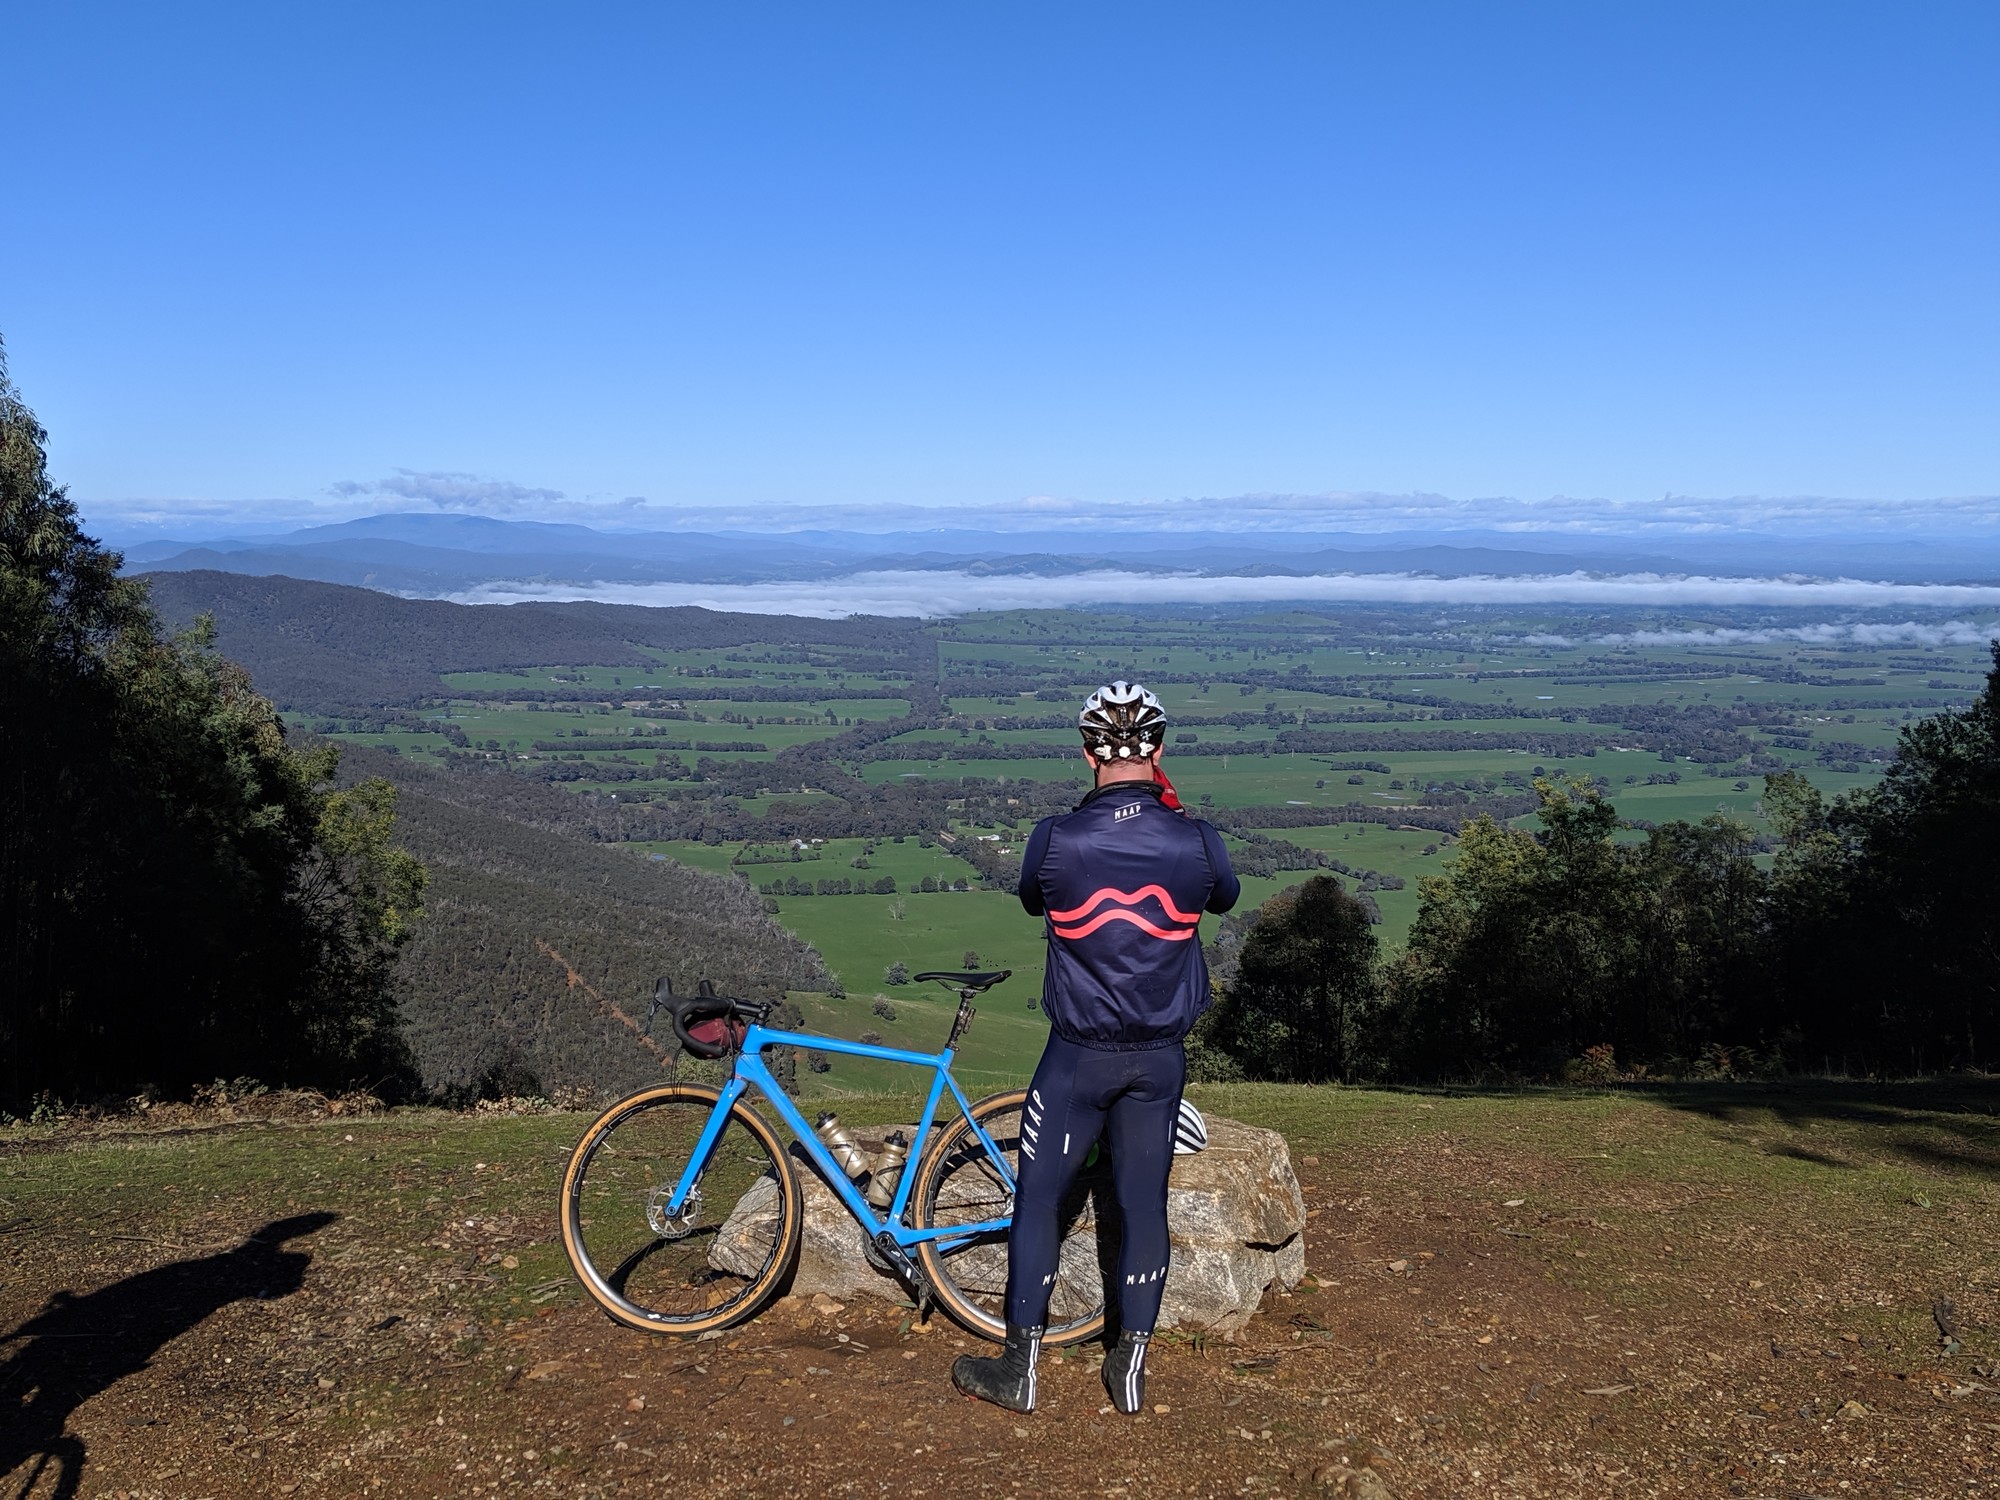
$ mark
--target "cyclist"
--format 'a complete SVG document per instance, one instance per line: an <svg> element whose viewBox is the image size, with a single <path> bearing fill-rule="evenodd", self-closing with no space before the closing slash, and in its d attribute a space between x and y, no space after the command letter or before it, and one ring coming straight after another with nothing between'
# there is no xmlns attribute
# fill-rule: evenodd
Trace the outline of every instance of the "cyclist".
<svg viewBox="0 0 2000 1500"><path fill-rule="evenodd" d="M1218 834L1208 823L1169 809L1159 765L1166 716L1156 696L1139 685L1117 681L1091 694L1079 716L1079 729L1096 784L1072 812L1040 821L1026 847L1019 891L1024 908L1045 921L1048 955L1043 1003L1053 1029L1024 1106L1009 1259L1005 1349L997 1358L959 1357L951 1372L959 1390L1021 1413L1035 1408L1037 1358L1059 1259L1059 1206L1100 1134L1106 1137L1123 1230L1118 1271L1117 1336L1101 1372L1115 1408L1130 1415L1143 1407L1146 1347L1158 1316L1169 1258L1167 1188L1186 1067L1183 1039L1210 1000L1206 966L1196 932L1202 911L1228 912L1241 890Z"/></svg>

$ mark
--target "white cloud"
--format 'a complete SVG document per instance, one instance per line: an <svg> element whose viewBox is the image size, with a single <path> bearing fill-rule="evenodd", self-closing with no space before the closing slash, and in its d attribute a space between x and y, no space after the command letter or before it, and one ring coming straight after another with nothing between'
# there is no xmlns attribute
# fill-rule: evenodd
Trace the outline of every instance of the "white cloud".
<svg viewBox="0 0 2000 1500"><path fill-rule="evenodd" d="M511 481L487 479L466 472L397 470L390 477L370 482L341 481L330 487L333 493L345 499L372 494L425 501L441 509L460 510L513 515L531 508L551 506L564 500L564 491L529 487Z"/></svg>
<svg viewBox="0 0 2000 1500"><path fill-rule="evenodd" d="M679 583L551 585L497 581L448 597L458 602L482 603L581 599L647 605L698 605L719 610L835 617L856 614L939 616L986 609L1053 608L1092 604L1344 603L1649 605L1658 606L1738 605L1791 607L2000 608L2000 586L1881 583L1849 579L1669 577L1653 574L1435 578L1400 573L1303 577L1161 576L1104 571L1055 577L977 576L963 573L884 571L821 581L731 585Z"/></svg>
<svg viewBox="0 0 2000 1500"><path fill-rule="evenodd" d="M1712 541L1749 533L1794 540L1840 536L1852 539L1937 538L2000 545L2000 496L1892 500L1809 497L1670 497L1642 502L1559 496L1538 500L1346 491L1110 500L1039 494L997 503L920 505L901 503L674 505L610 491L571 497L565 491L461 472L399 469L381 480L336 482L317 501L292 498L236 501L99 499L83 502L88 516L115 529L216 534L350 519L413 501L448 509L629 529L766 532L846 530L868 533L945 529L1072 534L1094 546L1115 534L1166 538L1188 532L1376 534L1473 531L1511 535L1523 543L1624 539L1671 553L1673 540Z"/></svg>
<svg viewBox="0 0 2000 1500"><path fill-rule="evenodd" d="M1491 531L1530 537L1621 537L1663 544L1676 537L1717 538L1747 532L1800 537L1837 535L2000 537L2000 495L1896 500L1811 497L1668 497L1645 501L1559 496L1539 500L1337 491L1315 494L1250 493L1230 497L1100 500L1038 495L998 504L920 506L903 504L654 507L655 523L673 527L758 530L845 529L876 531L938 527L1104 533L1210 531L1350 532Z"/></svg>

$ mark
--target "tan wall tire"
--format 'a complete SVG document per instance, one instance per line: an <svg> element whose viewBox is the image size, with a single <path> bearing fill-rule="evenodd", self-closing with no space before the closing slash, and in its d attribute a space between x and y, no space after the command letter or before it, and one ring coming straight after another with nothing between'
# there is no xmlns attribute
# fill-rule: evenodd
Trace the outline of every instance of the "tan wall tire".
<svg viewBox="0 0 2000 1500"><path fill-rule="evenodd" d="M726 1128L739 1127L768 1154L778 1202L777 1251L757 1276L715 1311L684 1316L654 1312L623 1298L596 1269L585 1242L580 1201L591 1163L615 1130L662 1108L687 1107L690 1119L699 1111L711 1111L721 1096L715 1088L696 1084L668 1084L645 1089L616 1102L593 1121L572 1153L564 1174L559 1210L562 1245L574 1273L587 1294L611 1319L639 1331L689 1336L729 1327L752 1318L768 1301L796 1261L802 1230L802 1195L785 1145L770 1124L740 1100L730 1110Z"/></svg>

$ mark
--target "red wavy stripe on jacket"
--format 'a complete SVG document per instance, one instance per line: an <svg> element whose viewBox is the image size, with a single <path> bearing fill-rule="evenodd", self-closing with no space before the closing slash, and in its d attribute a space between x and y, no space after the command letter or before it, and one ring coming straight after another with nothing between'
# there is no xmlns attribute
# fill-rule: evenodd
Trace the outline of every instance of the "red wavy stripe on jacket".
<svg viewBox="0 0 2000 1500"><path fill-rule="evenodd" d="M1076 907L1061 911L1049 910L1048 915L1053 923L1071 922L1083 917L1105 901L1115 901L1127 906L1135 906L1149 896L1157 900L1168 916L1177 923L1197 924L1201 914L1181 912L1175 905L1169 893L1161 885L1149 884L1129 893L1110 887L1100 889Z"/></svg>
<svg viewBox="0 0 2000 1500"><path fill-rule="evenodd" d="M1154 937L1169 941L1184 941L1194 936L1196 929L1191 926L1183 928L1163 928L1137 912L1121 907L1111 907L1087 922L1075 927L1054 926L1053 930L1058 936L1069 939L1083 938L1112 921L1129 921Z"/></svg>

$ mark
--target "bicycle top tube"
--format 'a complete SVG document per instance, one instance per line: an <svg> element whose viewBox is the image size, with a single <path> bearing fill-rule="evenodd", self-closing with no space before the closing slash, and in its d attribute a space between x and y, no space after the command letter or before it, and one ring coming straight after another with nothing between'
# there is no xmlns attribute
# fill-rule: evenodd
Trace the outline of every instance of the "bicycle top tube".
<svg viewBox="0 0 2000 1500"><path fill-rule="evenodd" d="M956 1054L950 1049L935 1054L923 1053L814 1034L773 1031L754 1024L745 1035L741 1050L745 1059L761 1052L764 1047L772 1045L790 1045L846 1055L862 1056L914 1066L947 1069Z"/></svg>

